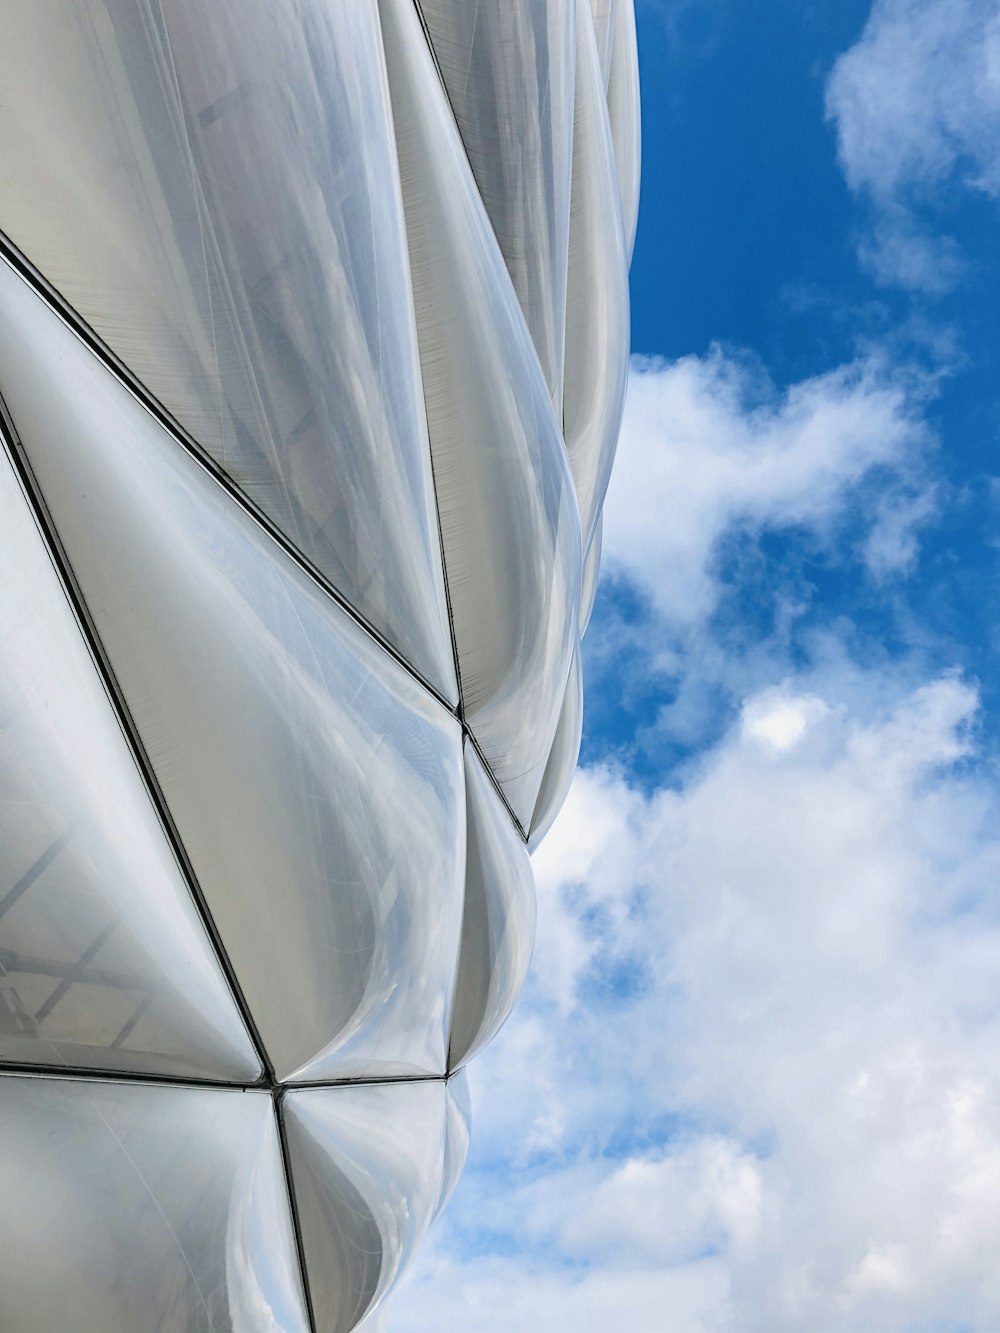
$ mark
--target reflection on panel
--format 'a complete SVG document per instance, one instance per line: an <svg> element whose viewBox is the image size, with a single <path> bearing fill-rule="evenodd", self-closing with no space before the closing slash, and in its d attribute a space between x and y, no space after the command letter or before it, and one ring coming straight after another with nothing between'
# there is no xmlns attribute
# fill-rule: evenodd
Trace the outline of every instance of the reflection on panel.
<svg viewBox="0 0 1000 1333"><path fill-rule="evenodd" d="M557 731L545 770L545 774L532 820L529 841L530 850L534 850L545 836L564 802L574 777L582 740L583 714L583 687L581 657L578 651L574 659Z"/></svg>
<svg viewBox="0 0 1000 1333"><path fill-rule="evenodd" d="M598 520L590 548L584 561L581 596L580 633L581 639L589 624L596 597L599 580L603 537L603 514Z"/></svg>
<svg viewBox="0 0 1000 1333"><path fill-rule="evenodd" d="M592 26L586 19L589 0L578 0L580 7L569 263L564 413L566 446L580 507L584 550L589 545L602 505L614 457L623 406L629 342L629 316L627 268L611 131Z"/></svg>
<svg viewBox="0 0 1000 1333"><path fill-rule="evenodd" d="M62 1330L86 1333L307 1333L306 1319L271 1098L260 1093L5 1076L0 1079L0 1197L17 1205L0 1208L0 1328L16 1333Z"/></svg>
<svg viewBox="0 0 1000 1333"><path fill-rule="evenodd" d="M508 1015L524 982L533 946L535 926L535 896L532 869L525 844L502 805L472 746L466 746L467 836L466 894L460 961L452 1018L449 1063L452 1068L458 1067L491 1040Z"/></svg>
<svg viewBox="0 0 1000 1333"><path fill-rule="evenodd" d="M581 555L578 513L558 426L525 324L424 40L412 0L383 0L381 8L406 214L423 376L445 557L466 717L519 819L528 823L555 727L576 635Z"/></svg>
<svg viewBox="0 0 1000 1333"><path fill-rule="evenodd" d="M468 1153L471 1129L472 1109L467 1075L464 1068L452 1074L447 1081L445 1147L442 1186L436 1209L435 1216L443 1210L454 1191L463 1172Z"/></svg>
<svg viewBox="0 0 1000 1333"><path fill-rule="evenodd" d="M0 449L0 628L0 1061L42 1063L253 1082L262 1073L227 985L6 454Z"/></svg>
<svg viewBox="0 0 1000 1333"><path fill-rule="evenodd" d="M481 6L464 0L422 0L420 5L468 157L522 308L554 403L561 405L573 114L575 0L549 0L544 4L526 4L521 0L494 0Z"/></svg>
<svg viewBox="0 0 1000 1333"><path fill-rule="evenodd" d="M461 740L457 722L295 567L194 460L171 439L12 271L0 265L0 383L36 477L279 1077L338 1077L442 1071L460 928L464 843Z"/></svg>
<svg viewBox="0 0 1000 1333"><path fill-rule="evenodd" d="M454 701L455 689L420 394L405 243L375 0L239 3L235 0L0 0L6 58L4 114L0 121L0 226L250 497L432 684Z"/></svg>
<svg viewBox="0 0 1000 1333"><path fill-rule="evenodd" d="M616 0L589 0L593 19L598 55L605 86L608 84L616 14Z"/></svg>
<svg viewBox="0 0 1000 1333"><path fill-rule="evenodd" d="M444 1081L339 1087L289 1092L282 1103L290 1162L312 1303L319 1333L349 1333L395 1281L428 1228L442 1191L446 1133L446 1093Z"/></svg>
<svg viewBox="0 0 1000 1333"><path fill-rule="evenodd" d="M608 99L626 241L626 258L631 260L635 237L639 203L641 138L638 57L634 0L617 0L613 48L608 90Z"/></svg>

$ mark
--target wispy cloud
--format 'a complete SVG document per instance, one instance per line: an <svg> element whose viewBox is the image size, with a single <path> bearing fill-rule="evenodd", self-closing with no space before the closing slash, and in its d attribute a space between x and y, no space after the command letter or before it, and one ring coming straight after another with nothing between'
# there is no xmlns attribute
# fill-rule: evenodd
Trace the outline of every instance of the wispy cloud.
<svg viewBox="0 0 1000 1333"><path fill-rule="evenodd" d="M932 381L874 354L777 392L764 369L746 354L733 354L716 347L703 357L689 356L671 364L646 358L633 362L618 460L607 500L605 553L609 570L623 569L649 592L658 610L674 624L689 624L711 615L721 591L716 562L722 540L737 531L754 536L769 530L791 531L830 543L843 520L858 509L860 483L870 481L873 506L861 556L878 576L905 570L915 556L917 528L934 513L934 492L925 465L933 441L922 414Z"/></svg>
<svg viewBox="0 0 1000 1333"><path fill-rule="evenodd" d="M947 290L963 271L965 260L956 241L935 224L934 211L948 193L965 190L1000 198L1000 13L994 0L876 0L861 39L837 61L827 88L827 112L837 128L840 160L849 186L871 203L873 223L862 244L862 257L879 279L933 294Z"/></svg>

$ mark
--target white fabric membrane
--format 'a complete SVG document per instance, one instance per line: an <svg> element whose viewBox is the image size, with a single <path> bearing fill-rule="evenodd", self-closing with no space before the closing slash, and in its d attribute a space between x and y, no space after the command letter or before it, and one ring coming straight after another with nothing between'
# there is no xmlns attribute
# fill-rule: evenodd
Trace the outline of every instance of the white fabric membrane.
<svg viewBox="0 0 1000 1333"><path fill-rule="evenodd" d="M560 431L537 356L411 0L383 0L380 4L403 192L426 407L465 716L523 828L528 825L554 732L577 635L581 557L579 516Z"/></svg>
<svg viewBox="0 0 1000 1333"><path fill-rule="evenodd" d="M309 1333L272 1101L269 1093L1 1075L0 1082L0 1221L0 1327L15 1333L68 1329L79 1333Z"/></svg>
<svg viewBox="0 0 1000 1333"><path fill-rule="evenodd" d="M40 489L279 1079L444 1073L449 1001L457 963L464 867L463 775L460 725L297 567L199 464L163 430L15 273L0 264L0 384Z"/></svg>
<svg viewBox="0 0 1000 1333"><path fill-rule="evenodd" d="M348 1333L373 1316L461 1176L471 1120L464 1065L498 1032L523 986L535 932L530 856L566 798L583 732L580 640L597 595L602 507L622 412L628 345L627 263L634 242L639 183L638 64L633 0L273 0L51 0L43 5L0 0L8 62L0 145L0 228L182 430L168 430L13 268L0 261L0 389L15 432L0 460L0 558L18 574L0 585L0 1201L0 1328L108 1333ZM87 642L91 629L114 680L108 689Z"/></svg>
<svg viewBox="0 0 1000 1333"><path fill-rule="evenodd" d="M362 614L451 702L457 698L421 397L403 220L375 0L276 0L269 4L228 0L48 0L39 4L0 0L6 52L4 117L0 118L0 227L219 465Z"/></svg>
<svg viewBox="0 0 1000 1333"><path fill-rule="evenodd" d="M7 573L0 581L0 1061L253 1082L262 1072L215 954L6 452L0 446L0 565Z"/></svg>

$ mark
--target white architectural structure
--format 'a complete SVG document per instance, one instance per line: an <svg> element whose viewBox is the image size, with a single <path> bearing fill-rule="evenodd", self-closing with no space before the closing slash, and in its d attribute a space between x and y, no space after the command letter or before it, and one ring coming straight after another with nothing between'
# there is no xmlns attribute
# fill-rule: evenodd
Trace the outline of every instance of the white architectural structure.
<svg viewBox="0 0 1000 1333"><path fill-rule="evenodd" d="M619 429L628 347L627 269L639 191L637 71L633 0L0 0L3 40L0 130L0 550L0 1327L7 1333L344 1333L358 1327L395 1280L461 1171L469 1131L461 1068L501 1025L525 976L535 920L529 853L566 795L582 727L579 643L596 587L602 502Z"/></svg>

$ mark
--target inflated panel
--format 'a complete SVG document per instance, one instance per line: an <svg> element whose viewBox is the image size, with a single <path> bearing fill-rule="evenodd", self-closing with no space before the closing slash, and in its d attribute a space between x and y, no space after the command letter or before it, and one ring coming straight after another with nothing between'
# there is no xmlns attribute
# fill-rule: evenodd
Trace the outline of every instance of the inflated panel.
<svg viewBox="0 0 1000 1333"><path fill-rule="evenodd" d="M639 203L641 136L638 56L634 0L617 0L614 37L608 91L609 109L625 231L627 260L631 260L635 237Z"/></svg>
<svg viewBox="0 0 1000 1333"><path fill-rule="evenodd" d="M460 962L452 1018L449 1061L452 1068L462 1064L492 1039L511 1009L524 982L533 947L535 927L535 899L533 875L525 843L501 803L472 746L466 746L467 842L466 890Z"/></svg>
<svg viewBox="0 0 1000 1333"><path fill-rule="evenodd" d="M596 598L599 581L603 538L603 514L598 520L589 550L584 561L581 596L580 633L581 639L588 627Z"/></svg>
<svg viewBox="0 0 1000 1333"><path fill-rule="evenodd" d="M583 688L581 655L579 651L575 656L553 745L546 765L545 774L532 819L529 846L533 851L545 836L566 798L576 770L582 740L583 718Z"/></svg>
<svg viewBox="0 0 1000 1333"><path fill-rule="evenodd" d="M381 9L405 207L424 388L465 715L516 814L527 826L558 717L577 629L581 554L579 517L559 429L534 349L411 0L382 0Z"/></svg>
<svg viewBox="0 0 1000 1333"><path fill-rule="evenodd" d="M157 817L6 453L0 448L0 628L0 1062L35 1063L241 1081L254 1081L262 1071L211 944Z"/></svg>
<svg viewBox="0 0 1000 1333"><path fill-rule="evenodd" d="M297 567L199 464L176 443L11 270L0 264L0 384L47 505L278 1076L310 1078L444 1071L448 1008L457 960L464 858L461 737L458 723Z"/></svg>
<svg viewBox="0 0 1000 1333"><path fill-rule="evenodd" d="M575 0L549 0L545 3L526 3L522 0L493 0L488 4L471 4L466 0L420 0L420 6L468 157L527 322L555 405L561 404L573 118Z"/></svg>
<svg viewBox="0 0 1000 1333"><path fill-rule="evenodd" d="M290 1091L282 1101L293 1184L303 1243L307 1277L318 1333L349 1333L381 1300L398 1277L428 1228L442 1194L448 1121L443 1080Z"/></svg>
<svg viewBox="0 0 1000 1333"><path fill-rule="evenodd" d="M590 4L600 65L606 88L609 78L616 14L616 0L590 0Z"/></svg>
<svg viewBox="0 0 1000 1333"><path fill-rule="evenodd" d="M0 1077L0 1196L9 1203L0 1209L0 1327L13 1333L140 1333L309 1333L271 1097L263 1093L5 1076Z"/></svg>
<svg viewBox="0 0 1000 1333"><path fill-rule="evenodd" d="M455 687L423 422L399 191L375 1L273 0L272 4L193 0L0 0L6 59L4 114L0 121L0 226L209 453L358 610L439 690L454 701Z"/></svg>
<svg viewBox="0 0 1000 1333"><path fill-rule="evenodd" d="M446 1206L458 1183L464 1169L469 1149L472 1116L471 1099L465 1068L452 1073L447 1082L445 1145L442 1185L435 1216Z"/></svg>
<svg viewBox="0 0 1000 1333"><path fill-rule="evenodd" d="M580 507L584 550L589 546L603 502L615 453L624 399L629 343L629 306L625 242L609 116L587 0L578 0L581 21L577 24L578 52L569 261L564 413L565 440Z"/></svg>

